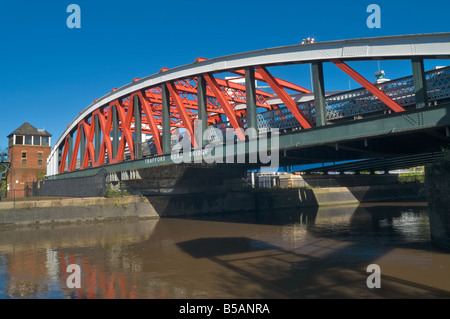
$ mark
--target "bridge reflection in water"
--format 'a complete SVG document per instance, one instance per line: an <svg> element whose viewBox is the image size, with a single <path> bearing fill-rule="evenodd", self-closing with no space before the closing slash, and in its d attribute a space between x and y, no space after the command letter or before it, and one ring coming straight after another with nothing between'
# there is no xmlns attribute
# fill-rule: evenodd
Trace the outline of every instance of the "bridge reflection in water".
<svg viewBox="0 0 450 319"><path fill-rule="evenodd" d="M393 204L382 206L323 208L300 212L279 212L275 219L262 214L208 216L201 219L184 219L166 218L155 220L49 227L5 229L0 234L0 298L272 298L446 298L450 297L449 271L450 267L450 255L430 244L427 208L416 203L412 206ZM366 287L367 266L374 263L380 265L382 277L382 289L370 289ZM68 263L81 266L81 289L69 289L66 285Z"/></svg>

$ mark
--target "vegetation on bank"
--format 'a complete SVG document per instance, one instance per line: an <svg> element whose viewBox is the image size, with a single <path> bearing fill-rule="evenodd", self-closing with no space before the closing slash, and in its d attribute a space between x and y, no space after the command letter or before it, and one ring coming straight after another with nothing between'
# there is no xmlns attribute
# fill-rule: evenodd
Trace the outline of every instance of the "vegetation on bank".
<svg viewBox="0 0 450 319"><path fill-rule="evenodd" d="M121 183L115 187L111 183L107 183L106 186L106 193L105 197L108 198L117 198L127 196L131 195L125 190L122 190L122 186L125 186Z"/></svg>
<svg viewBox="0 0 450 319"><path fill-rule="evenodd" d="M425 181L425 167L423 166L419 166L421 167L416 167L410 168L408 173L400 173L398 177L399 184L400 183L424 183Z"/></svg>

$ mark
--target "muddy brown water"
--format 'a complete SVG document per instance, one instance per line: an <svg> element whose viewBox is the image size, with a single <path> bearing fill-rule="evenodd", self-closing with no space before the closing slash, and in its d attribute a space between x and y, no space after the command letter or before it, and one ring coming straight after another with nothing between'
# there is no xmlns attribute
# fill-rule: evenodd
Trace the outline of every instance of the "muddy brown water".
<svg viewBox="0 0 450 319"><path fill-rule="evenodd" d="M243 298L284 298L450 298L450 252L430 244L428 212L426 205L418 203L393 203L360 206L331 207L315 209L245 214L227 214L186 219L178 218L164 218L157 220L148 220L15 228L0 230L0 298L119 298L196 299ZM379 265L381 288L368 288L367 279L373 274L366 269L372 264ZM68 287L69 272L66 267L71 264L78 265L80 270L80 288Z"/></svg>

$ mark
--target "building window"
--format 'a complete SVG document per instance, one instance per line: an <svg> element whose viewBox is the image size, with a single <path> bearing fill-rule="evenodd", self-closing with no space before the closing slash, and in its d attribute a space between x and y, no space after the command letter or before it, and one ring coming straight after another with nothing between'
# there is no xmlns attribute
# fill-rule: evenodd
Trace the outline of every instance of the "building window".
<svg viewBox="0 0 450 319"><path fill-rule="evenodd" d="M35 145L39 146L41 144L40 141L40 136L33 136L33 145Z"/></svg>
<svg viewBox="0 0 450 319"><path fill-rule="evenodd" d="M27 157L27 153L26 151L22 151L22 167L26 167Z"/></svg>
<svg viewBox="0 0 450 319"><path fill-rule="evenodd" d="M49 137L47 137L43 136L42 139L42 146L49 146Z"/></svg>
<svg viewBox="0 0 450 319"><path fill-rule="evenodd" d="M16 136L15 139L16 139L15 144L18 145L23 145L23 136Z"/></svg>
<svg viewBox="0 0 450 319"><path fill-rule="evenodd" d="M25 145L32 145L32 136L30 135L25 135Z"/></svg>
<svg viewBox="0 0 450 319"><path fill-rule="evenodd" d="M38 152L38 166L43 166L43 152Z"/></svg>

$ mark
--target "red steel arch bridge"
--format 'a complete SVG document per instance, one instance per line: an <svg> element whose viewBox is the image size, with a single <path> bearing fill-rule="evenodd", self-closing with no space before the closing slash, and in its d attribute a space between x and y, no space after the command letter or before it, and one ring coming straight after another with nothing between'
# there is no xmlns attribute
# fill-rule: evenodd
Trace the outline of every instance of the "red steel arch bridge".
<svg viewBox="0 0 450 319"><path fill-rule="evenodd" d="M174 163L170 153L175 142L173 133L177 130L189 140L192 150L201 149L211 141L223 140L216 132L225 132L227 128L235 130L235 140L244 142L250 138L242 131L252 127L256 135L276 131L279 144L279 166L370 158L414 156L415 165L419 154L427 154L423 160L430 159L429 153L437 152L450 141L450 66L426 71L424 67L424 59L450 59L450 33L435 33L321 42L273 48L210 59L198 58L191 64L171 69L164 68L157 74L134 80L129 84L113 90L84 109L67 127L54 146L47 162L47 179L95 175L101 168L109 172L132 172L140 169ZM402 78L375 84L364 77L348 64L349 61L406 60L411 62L411 73ZM323 66L327 63L332 64L360 84L361 88L336 92L325 92ZM301 64L311 64L313 92L303 87L301 83L293 83L274 76L271 67L290 67ZM257 87L255 81L263 82L273 93ZM231 74L246 81L236 81L225 76ZM200 139L195 133L200 122Z"/></svg>

